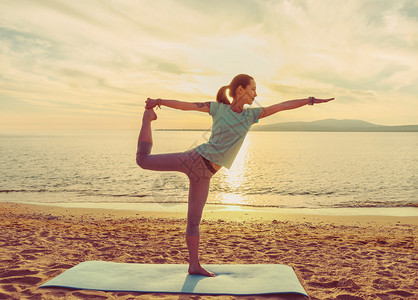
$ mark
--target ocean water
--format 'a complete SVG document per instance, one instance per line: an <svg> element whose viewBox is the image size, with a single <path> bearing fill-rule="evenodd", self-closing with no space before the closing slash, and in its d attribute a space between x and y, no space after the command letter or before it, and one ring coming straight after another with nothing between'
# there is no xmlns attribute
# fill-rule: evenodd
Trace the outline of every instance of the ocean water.
<svg viewBox="0 0 418 300"><path fill-rule="evenodd" d="M250 132L247 137L231 169L222 168L212 179L208 204L231 204L261 207L306 208L418 207L418 133L412 133L258 132ZM93 203L97 202L118 203L163 203L167 205L187 202L188 180L184 174L173 172L158 172L140 169L135 162L138 131L4 131L0 133L0 201L11 201L45 203ZM209 131L153 131L154 142L153 153L161 153L185 151L209 139Z"/></svg>

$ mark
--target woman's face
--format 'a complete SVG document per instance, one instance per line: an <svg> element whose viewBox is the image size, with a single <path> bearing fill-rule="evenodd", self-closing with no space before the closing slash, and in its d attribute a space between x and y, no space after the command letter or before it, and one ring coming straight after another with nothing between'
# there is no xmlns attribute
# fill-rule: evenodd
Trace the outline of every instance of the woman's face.
<svg viewBox="0 0 418 300"><path fill-rule="evenodd" d="M243 100L245 99L244 104L250 104L250 105L254 102L256 95L257 97L256 88L256 84L254 80L251 80L250 82L244 90L243 88L243 95L244 99Z"/></svg>

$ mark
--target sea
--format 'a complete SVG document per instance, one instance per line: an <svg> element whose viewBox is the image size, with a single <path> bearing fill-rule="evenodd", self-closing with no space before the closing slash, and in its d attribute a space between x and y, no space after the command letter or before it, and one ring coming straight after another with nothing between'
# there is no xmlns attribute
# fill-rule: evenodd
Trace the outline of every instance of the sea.
<svg viewBox="0 0 418 300"><path fill-rule="evenodd" d="M249 132L247 136L237 157L230 169L223 168L212 177L208 204L250 207L303 209L382 208L399 208L418 211L418 133L414 132ZM135 163L138 131L95 130L87 131L28 130L24 131L0 131L0 201L23 202L43 204L51 203L74 204L88 203L92 204L109 203L117 204L154 203L168 206L187 203L188 180L185 174L174 172L160 172L140 169ZM208 140L210 131L153 131L153 153L165 153L186 151Z"/></svg>

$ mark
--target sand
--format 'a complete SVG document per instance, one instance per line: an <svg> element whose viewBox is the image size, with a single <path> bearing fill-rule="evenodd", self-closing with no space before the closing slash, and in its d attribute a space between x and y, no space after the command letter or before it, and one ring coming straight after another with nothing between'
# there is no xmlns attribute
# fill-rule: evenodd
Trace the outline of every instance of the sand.
<svg viewBox="0 0 418 300"><path fill-rule="evenodd" d="M418 299L418 251L414 243L418 226L416 218L409 217L347 216L331 216L249 213L220 211L207 213L201 227L202 244L201 261L205 264L284 264L292 266L312 299ZM151 212L93 209L81 209L10 203L0 203L0 299L266 299L300 299L300 297L280 297L273 295L245 297L143 293L108 292L51 288L37 288L43 283L83 261L96 260L131 263L187 263L187 250L184 239L185 213Z"/></svg>

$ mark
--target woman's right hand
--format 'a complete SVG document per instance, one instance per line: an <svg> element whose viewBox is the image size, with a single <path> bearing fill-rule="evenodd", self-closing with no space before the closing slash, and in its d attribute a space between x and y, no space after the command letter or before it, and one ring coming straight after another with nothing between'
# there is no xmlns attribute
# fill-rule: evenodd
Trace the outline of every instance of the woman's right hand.
<svg viewBox="0 0 418 300"><path fill-rule="evenodd" d="M157 99L146 98L148 99L145 101L146 105L145 108L148 109L152 109L157 106Z"/></svg>

